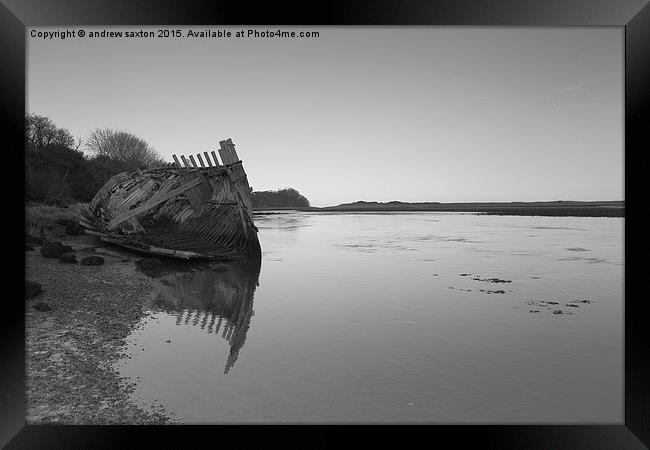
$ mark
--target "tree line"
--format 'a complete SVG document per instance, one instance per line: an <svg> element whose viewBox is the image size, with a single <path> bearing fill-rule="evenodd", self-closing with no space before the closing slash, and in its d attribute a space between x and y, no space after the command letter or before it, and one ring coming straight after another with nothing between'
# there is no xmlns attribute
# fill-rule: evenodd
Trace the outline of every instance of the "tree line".
<svg viewBox="0 0 650 450"><path fill-rule="evenodd" d="M27 113L25 117L25 169L26 181L25 200L29 201L50 204L64 204L77 201L88 202L110 177L120 172L166 165L160 154L146 141L126 131L107 128L94 130L84 141L81 137L74 137L68 129L58 127L49 117ZM86 150L88 154L83 153L82 148Z"/></svg>

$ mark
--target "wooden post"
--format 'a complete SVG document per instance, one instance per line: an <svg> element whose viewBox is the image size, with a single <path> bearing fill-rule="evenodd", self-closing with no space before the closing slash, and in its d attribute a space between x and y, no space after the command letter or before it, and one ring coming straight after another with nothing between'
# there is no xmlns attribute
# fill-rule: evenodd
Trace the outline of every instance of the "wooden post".
<svg viewBox="0 0 650 450"><path fill-rule="evenodd" d="M233 157L233 163L238 162L239 160L239 158L235 150L235 146L231 139L232 138L230 138L226 140L226 142Z"/></svg>
<svg viewBox="0 0 650 450"><path fill-rule="evenodd" d="M175 163L178 168L181 168L182 166L178 159L176 155L174 155L176 154L172 155Z"/></svg>
<svg viewBox="0 0 650 450"><path fill-rule="evenodd" d="M219 154L224 165L226 165L231 164L230 157L228 150L225 139L224 141L220 141L220 145Z"/></svg>
<svg viewBox="0 0 650 450"><path fill-rule="evenodd" d="M206 167L203 161L201 154L199 154L201 153L197 154L197 157L202 168L205 168Z"/></svg>
<svg viewBox="0 0 650 450"><path fill-rule="evenodd" d="M185 164L185 168L189 169L191 167L190 164L184 155L181 155L181 158L184 164Z"/></svg>
<svg viewBox="0 0 650 450"><path fill-rule="evenodd" d="M215 151L211 151L211 154L214 160L216 168L220 166L219 159L218 161L217 155Z"/></svg>
<svg viewBox="0 0 650 450"><path fill-rule="evenodd" d="M195 160L193 156L194 155L189 155L190 160L194 168L198 168L198 165L197 165Z"/></svg>
<svg viewBox="0 0 650 450"><path fill-rule="evenodd" d="M208 152L206 151L204 151L204 155L207 163L209 167L212 167L213 165L209 156Z"/></svg>

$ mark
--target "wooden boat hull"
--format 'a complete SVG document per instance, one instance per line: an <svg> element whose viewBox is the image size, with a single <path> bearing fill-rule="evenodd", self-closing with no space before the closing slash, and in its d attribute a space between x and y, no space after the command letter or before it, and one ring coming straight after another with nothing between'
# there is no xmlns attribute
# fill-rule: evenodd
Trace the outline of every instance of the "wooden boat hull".
<svg viewBox="0 0 650 450"><path fill-rule="evenodd" d="M116 174L102 187L82 213L81 225L86 228L86 233L96 235L102 240L134 250L151 254L188 259L229 259L260 254L261 250L252 213L251 191L242 163L237 157L232 140L221 141L220 153L224 164L220 164L213 151L214 166L206 151L207 167L200 158L202 168L198 166L191 155L191 165L185 157L181 156L186 165L182 167L175 156L174 166Z"/></svg>

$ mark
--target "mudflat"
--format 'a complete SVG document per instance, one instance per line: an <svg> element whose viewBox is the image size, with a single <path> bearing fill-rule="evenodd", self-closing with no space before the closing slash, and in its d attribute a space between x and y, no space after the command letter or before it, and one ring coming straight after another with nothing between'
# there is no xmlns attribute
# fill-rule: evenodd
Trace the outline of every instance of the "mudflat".
<svg viewBox="0 0 650 450"><path fill-rule="evenodd" d="M148 410L131 402L129 395L135 383L121 377L113 366L116 361L127 356L120 353L126 338L147 313L147 309L153 300L152 280L135 269L134 261L139 259L137 255L106 246L94 237L79 234L78 236L47 236L73 248L77 261L86 256L100 256L105 262L100 265L88 265L62 262L59 258L47 258L40 253L40 245L35 245L33 251L25 249L26 279L41 284L41 292L25 300L26 357L26 424L56 423L69 424L164 424L173 422L161 407L152 404Z"/></svg>

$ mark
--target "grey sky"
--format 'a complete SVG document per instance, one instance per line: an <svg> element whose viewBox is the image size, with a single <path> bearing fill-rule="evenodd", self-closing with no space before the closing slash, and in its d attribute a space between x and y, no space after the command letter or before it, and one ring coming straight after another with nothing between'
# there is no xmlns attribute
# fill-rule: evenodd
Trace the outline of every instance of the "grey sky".
<svg viewBox="0 0 650 450"><path fill-rule="evenodd" d="M172 154L188 154L217 148L219 139L232 138L255 191L294 186L317 207L359 200L446 201L623 200L623 28L379 27L279 27L288 31L320 31L319 38L202 38L104 39L78 38L44 40L27 36L27 111L48 116L75 135L85 137L95 128L123 128L149 141L169 162ZM153 30L157 27L87 27L91 30ZM234 32L243 27L227 27Z"/></svg>

